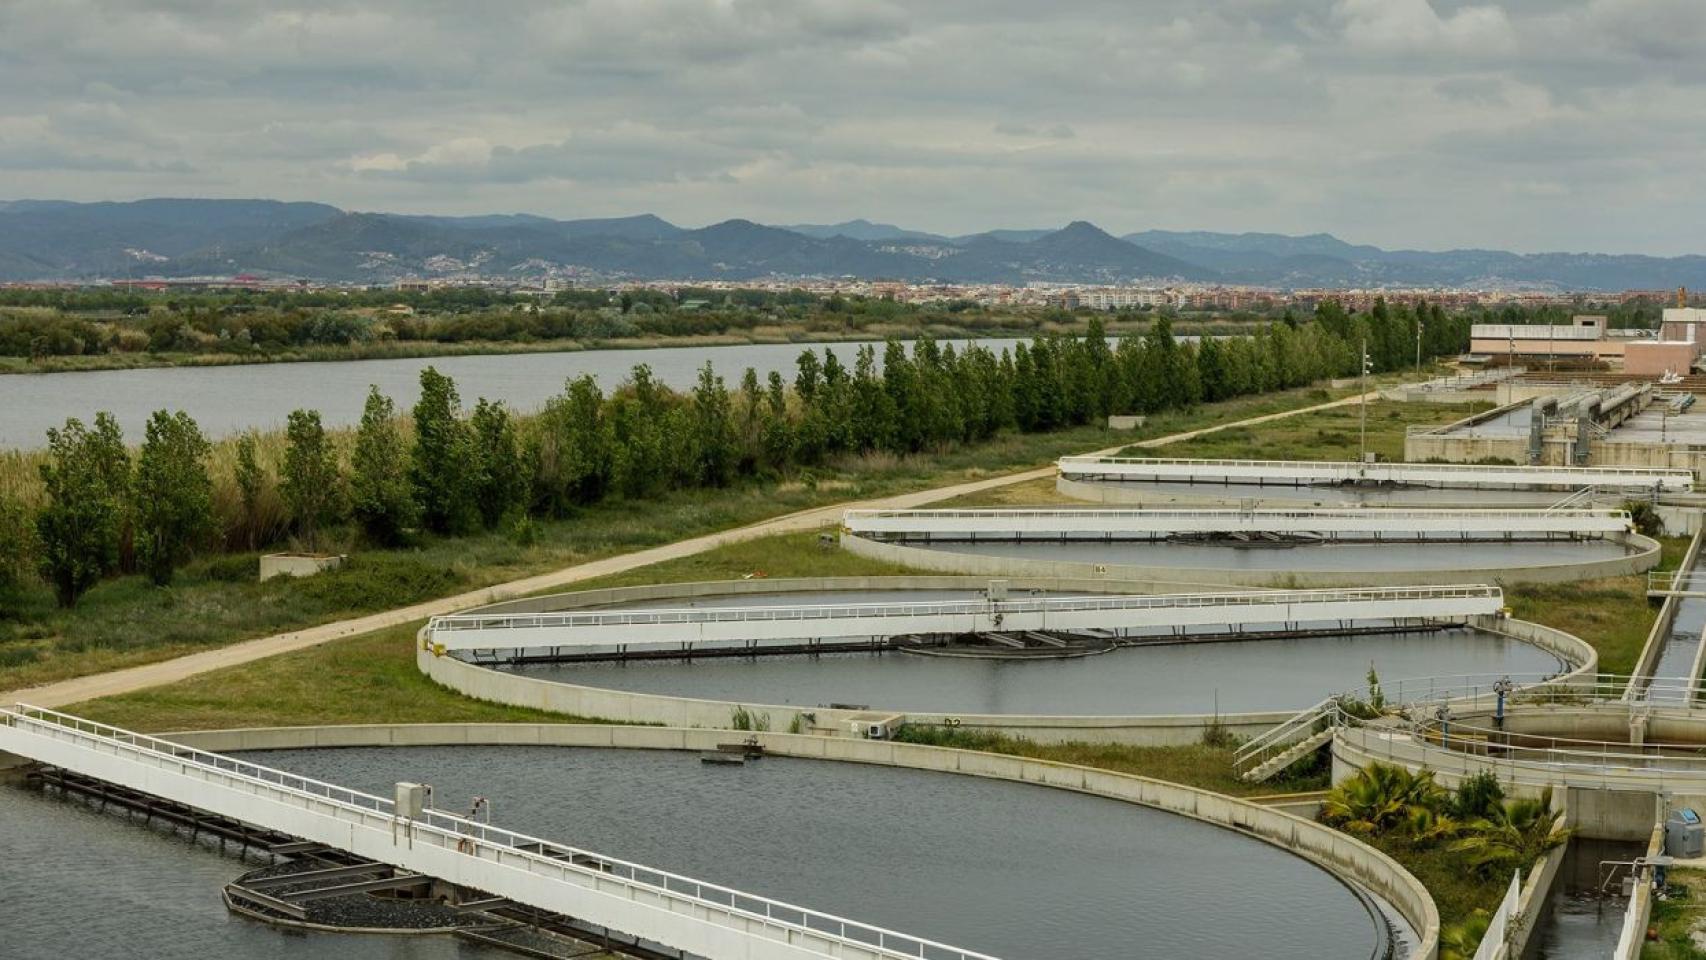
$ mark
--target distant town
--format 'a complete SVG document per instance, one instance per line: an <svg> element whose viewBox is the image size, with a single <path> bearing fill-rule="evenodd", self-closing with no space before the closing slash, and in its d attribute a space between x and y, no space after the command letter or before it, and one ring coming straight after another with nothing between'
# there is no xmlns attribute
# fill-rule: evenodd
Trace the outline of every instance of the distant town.
<svg viewBox="0 0 1706 960"><path fill-rule="evenodd" d="M1089 285L1038 281L1022 285L908 283L861 279L781 278L729 281L681 280L574 281L555 278L497 278L472 275L449 278L403 279L382 283L338 283L240 274L223 277L113 279L100 281L0 282L0 290L107 290L138 293L213 292L307 293L397 291L404 294L452 290L481 290L509 295L547 298L573 290L654 291L679 299L678 310L709 306L709 301L681 297L683 293L755 291L880 299L914 305L969 303L987 308L1137 311L1162 309L1211 312L1309 310L1328 300L1355 312L1370 310L1378 299L1390 304L1427 302L1448 309L1516 307L1568 307L1588 303L1611 305L1671 302L1674 289L1631 289L1615 292L1432 288L1276 288L1240 285L1177 284L1161 285Z"/></svg>

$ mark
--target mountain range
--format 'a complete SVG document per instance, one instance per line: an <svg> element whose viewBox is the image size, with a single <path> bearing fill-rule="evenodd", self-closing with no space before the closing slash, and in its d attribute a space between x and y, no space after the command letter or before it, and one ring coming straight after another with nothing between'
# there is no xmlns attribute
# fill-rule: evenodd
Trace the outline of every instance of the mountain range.
<svg viewBox="0 0 1706 960"><path fill-rule="evenodd" d="M382 282L404 277L557 275L609 279L748 280L779 277L854 277L921 282L1018 284L1033 281L1092 283L1195 281L1282 287L1460 287L1591 291L1706 286L1706 258L1576 253L1519 254L1495 250L1415 251L1351 244L1330 235L1149 231L1118 237L1078 220L1060 229L1012 229L952 237L860 219L834 224L763 225L739 218L691 230L649 214L618 218L562 220L526 214L447 217L346 211L326 204L258 200L149 199L130 202L0 201L0 282L251 274L346 282Z"/></svg>

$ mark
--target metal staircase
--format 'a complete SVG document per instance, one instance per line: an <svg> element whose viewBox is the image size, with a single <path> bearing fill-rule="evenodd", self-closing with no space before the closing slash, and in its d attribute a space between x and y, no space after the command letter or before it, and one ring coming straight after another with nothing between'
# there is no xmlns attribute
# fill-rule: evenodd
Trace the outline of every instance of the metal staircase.
<svg viewBox="0 0 1706 960"><path fill-rule="evenodd" d="M1334 731L1343 721L1343 713L1336 698L1327 698L1300 712L1283 723L1249 740L1236 751L1233 764L1235 773L1246 782L1261 782L1267 780L1308 756L1331 739Z"/></svg>

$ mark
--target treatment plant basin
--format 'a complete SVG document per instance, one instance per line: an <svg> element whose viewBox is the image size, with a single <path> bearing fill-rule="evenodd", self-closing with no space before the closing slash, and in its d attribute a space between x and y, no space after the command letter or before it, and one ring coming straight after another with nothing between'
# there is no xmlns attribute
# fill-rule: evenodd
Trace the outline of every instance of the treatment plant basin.
<svg viewBox="0 0 1706 960"><path fill-rule="evenodd" d="M1188 640L1153 630L1133 631L1125 638L1133 644L1090 656L1036 657L965 657L907 651L769 654L691 659L631 659L493 664L499 670L539 680L669 697L793 706L857 705L877 710L988 715L1127 716L1295 711L1337 692L1363 686L1371 667L1387 679L1448 674L1545 675L1571 669L1557 654L1512 637L1464 626L1425 630L1372 622L1307 631L1306 635L1234 640ZM982 598L972 589L855 589L731 594L627 601L619 609L746 608L799 604L864 603ZM1009 596L1077 596L1076 592L1014 589ZM1281 623L1247 627L1258 634L1284 627Z"/></svg>
<svg viewBox="0 0 1706 960"><path fill-rule="evenodd" d="M459 746L278 751L246 754L247 759L380 794L400 779L431 783L438 807L460 811L479 794L506 827L1013 960L1142 956L1366 958L1380 954L1387 922L1371 902L1310 861L1240 833L1158 810L1041 786L914 770L772 757L737 766L705 765L691 752L545 747ZM383 958L414 960L505 956L440 938L286 934L226 914L217 889L247 865L175 836L155 833L84 806L4 788L8 829L0 832L0 889L8 890L8 957L28 960L127 955L160 958Z"/></svg>
<svg viewBox="0 0 1706 960"><path fill-rule="evenodd" d="M1570 491L1514 489L1470 489L1341 485L1302 486L1210 482L1065 480L1056 483L1060 492L1075 499L1114 505L1151 506L1258 503L1276 506L1473 507L1547 507L1570 495Z"/></svg>
<svg viewBox="0 0 1706 960"><path fill-rule="evenodd" d="M1525 568L1597 563L1632 557L1638 549L1612 539L1456 542L1440 540L1407 540L1395 537L1381 542L1303 543L1292 545L1236 545L1223 542L1191 543L1156 541L954 541L908 542L908 546L939 552L1030 561L1083 563L1177 571L1177 579L1192 580L1191 570L1201 570L1207 582L1214 571L1275 571L1297 574L1352 574L1362 582L1376 582L1367 575L1476 570L1509 570L1516 576ZM1453 575L1452 582L1465 582L1467 578Z"/></svg>

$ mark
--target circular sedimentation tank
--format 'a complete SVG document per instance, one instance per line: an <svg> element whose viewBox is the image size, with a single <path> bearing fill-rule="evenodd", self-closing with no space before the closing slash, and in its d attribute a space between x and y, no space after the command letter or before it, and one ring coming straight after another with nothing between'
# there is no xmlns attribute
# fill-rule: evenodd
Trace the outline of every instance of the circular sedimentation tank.
<svg viewBox="0 0 1706 960"><path fill-rule="evenodd" d="M1158 635L1129 637L1133 644L1088 657L1012 658L993 648L986 657L940 657L902 651L519 664L502 668L528 677L649 694L802 707L856 704L878 710L1078 716L1202 714L1295 711L1333 693L1362 686L1371 668L1388 678L1458 674L1509 674L1522 676L1564 672L1568 667L1557 654L1511 637L1469 627L1424 630L1372 624L1363 632L1323 630L1315 635L1268 639L1177 641ZM853 590L711 596L688 601L700 608L816 603L979 598L977 591ZM680 601L654 600L633 604L632 609L686 606Z"/></svg>
<svg viewBox="0 0 1706 960"><path fill-rule="evenodd" d="M1088 740L1159 744L1196 743L1205 727L1218 724L1248 736L1326 697L1365 686L1370 669L1392 685L1408 677L1512 675L1526 682L1592 668L1592 648L1565 634L1503 619L1488 624L1374 621L1249 625L1243 635L1209 626L1178 637L1162 627L1125 631L1092 655L1018 656L992 645L973 655L937 656L933 647L806 653L768 653L743 649L693 657L655 651L646 655L552 658L549 650L434 653L425 633L417 661L424 672L453 689L486 699L598 718L692 726L730 726L739 710L750 710L768 729L844 733L845 720L897 714L910 723L959 725L1046 740ZM488 612L759 609L788 605L982 599L971 577L818 579L802 590L786 582L707 583L571 593L484 608ZM1012 580L1009 597L1108 591L1118 584L1077 581Z"/></svg>
<svg viewBox="0 0 1706 960"><path fill-rule="evenodd" d="M1369 957L1394 935L1389 911L1316 864L1240 833L1151 808L1040 786L920 771L776 757L730 767L703 765L692 752L554 747L454 746L248 752L245 759L381 794L399 779L430 782L440 807L450 809L484 795L505 827L1002 957L1123 956L1136 945L1155 956ZM507 955L434 937L289 935L226 915L217 890L248 867L180 837L141 830L83 805L8 795L10 829L0 835L0 885L14 892L7 908L22 960L80 955L432 959ZM1207 924L1201 903L1236 904ZM38 864L51 861L65 866L42 876Z"/></svg>

